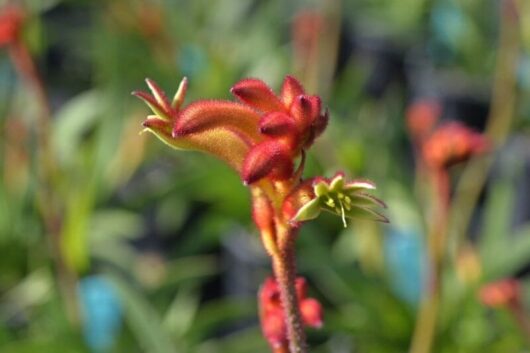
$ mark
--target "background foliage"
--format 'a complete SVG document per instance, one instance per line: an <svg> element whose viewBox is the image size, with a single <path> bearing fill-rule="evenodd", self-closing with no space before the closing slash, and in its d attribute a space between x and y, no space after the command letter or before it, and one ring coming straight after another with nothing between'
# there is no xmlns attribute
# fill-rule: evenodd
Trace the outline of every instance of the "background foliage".
<svg viewBox="0 0 530 353"><path fill-rule="evenodd" d="M229 98L229 86L245 76L261 77L275 88L289 72L300 78L309 92L320 94L331 111L331 124L308 157L307 175L332 173L336 169L377 181L380 196L388 202L391 225L377 226L356 221L344 230L339 219L325 216L305 227L298 242L299 271L309 279L311 293L325 305L325 328L309 333L312 352L402 352L408 349L424 275L424 201L416 183L414 158L405 124L406 107L415 100L436 99L442 104L444 120L461 120L479 130L487 125L503 50L500 39L504 1L450 0L253 1L113 0L105 1L27 0L23 4L27 12L22 37L36 63L53 113L48 125L40 128L38 96L17 70L6 48L0 49L0 351L5 352L148 352L159 353L268 352L258 326L255 292L270 269L249 216L249 197L238 176L212 157L172 151L150 136L139 134L146 109L128 93L142 86L144 77L150 77L172 92L183 75L190 79L189 98ZM515 90L508 93L513 101L510 131L494 152L494 162L468 228L456 235L468 240L450 255L435 345L435 352L525 352L525 338L506 309L488 309L477 300L477 290L483 283L506 277L518 277L524 285L524 299L530 307L528 272L530 257L530 7L527 1L514 1L518 10ZM43 175L40 136L44 128L53 172ZM456 185L464 169L460 166L451 173ZM60 227L48 227L47 210Z"/></svg>

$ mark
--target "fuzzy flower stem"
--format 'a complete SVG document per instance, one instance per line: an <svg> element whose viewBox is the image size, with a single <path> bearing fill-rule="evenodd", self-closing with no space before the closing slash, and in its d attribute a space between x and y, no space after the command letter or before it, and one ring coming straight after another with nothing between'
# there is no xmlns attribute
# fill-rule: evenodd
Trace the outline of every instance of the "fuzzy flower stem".
<svg viewBox="0 0 530 353"><path fill-rule="evenodd" d="M443 263L446 247L446 225L448 217L450 184L449 186L449 176L446 170L439 170L434 172L431 179L434 185L434 206L432 219L436 221L431 223L427 241L428 243L428 286L424 290L423 297L421 301L417 316L416 325L413 335L411 344L410 353L426 353L431 351L434 340L437 319L439 308L442 285L441 280L443 268Z"/></svg>
<svg viewBox="0 0 530 353"><path fill-rule="evenodd" d="M280 225L278 234L282 244L277 255L272 258L273 264L274 274L280 290L280 296L284 311L287 329L287 333L289 344L289 353L307 353L306 339L297 297L296 292L296 269L294 251L294 239L296 236L294 229L284 225Z"/></svg>

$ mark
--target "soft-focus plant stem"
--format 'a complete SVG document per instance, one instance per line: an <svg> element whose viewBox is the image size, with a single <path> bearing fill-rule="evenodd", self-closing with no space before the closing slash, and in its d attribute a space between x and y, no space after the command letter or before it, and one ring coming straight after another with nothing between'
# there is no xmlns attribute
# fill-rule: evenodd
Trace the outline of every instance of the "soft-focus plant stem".
<svg viewBox="0 0 530 353"><path fill-rule="evenodd" d="M73 325L79 324L79 318L76 297L76 275L66 264L61 247L61 229L62 225L61 212L57 209L59 204L54 191L54 185L57 180L57 170L49 137L51 136L51 121L52 115L47 93L35 63L26 45L20 39L10 45L9 52L12 62L21 78L27 82L27 86L32 90L36 98L38 113L35 132L37 137L37 173L39 188L37 195L37 204L43 220L45 228L49 235L48 239L58 276L58 285L63 298L68 318Z"/></svg>
<svg viewBox="0 0 530 353"><path fill-rule="evenodd" d="M497 50L497 60L493 85L490 112L486 129L486 134L492 142L495 148L501 147L507 137L513 122L517 92L516 85L516 79L520 49L520 37L519 14L517 2L513 0L505 0L500 2L500 31L499 46ZM453 227L450 248L451 255L455 256L467 232L474 208L477 202L494 160L494 155L491 153L486 156L476 158L470 161L463 173L456 188L451 217Z"/></svg>
<svg viewBox="0 0 530 353"><path fill-rule="evenodd" d="M272 259L273 263L274 274L280 290L280 295L286 322L290 353L307 353L306 339L300 312L296 289L296 268L294 252L294 238L296 237L295 230L284 224L277 225L279 243L278 252Z"/></svg>
<svg viewBox="0 0 530 353"><path fill-rule="evenodd" d="M524 304L520 301L510 304L508 308L511 312L520 328L522 333L526 340L529 345L530 343L530 318L527 313Z"/></svg>
<svg viewBox="0 0 530 353"><path fill-rule="evenodd" d="M428 250L428 259L427 288L424 288L423 295L418 312L415 329L412 339L410 353L426 353L430 352L433 344L440 302L442 284L441 279L443 271L443 264L446 246L446 234L449 204L450 185L449 176L446 170L440 170L431 174L431 179L434 189L433 204L433 210L427 238Z"/></svg>

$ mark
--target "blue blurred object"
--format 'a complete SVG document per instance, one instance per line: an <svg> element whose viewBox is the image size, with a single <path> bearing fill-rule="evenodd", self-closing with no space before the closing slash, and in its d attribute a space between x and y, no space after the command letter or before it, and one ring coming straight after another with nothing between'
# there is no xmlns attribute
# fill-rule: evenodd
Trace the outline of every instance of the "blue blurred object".
<svg viewBox="0 0 530 353"><path fill-rule="evenodd" d="M206 54L203 49L199 46L193 45L184 45L181 49L181 51L178 59L181 71L186 76L193 76L198 73L205 70L208 65L208 59Z"/></svg>
<svg viewBox="0 0 530 353"><path fill-rule="evenodd" d="M430 23L430 28L432 35L429 41L428 48L433 60L439 64L451 62L459 50L458 48L464 37L467 30L467 24L465 16L459 8L450 0L448 1L437 1L431 10Z"/></svg>
<svg viewBox="0 0 530 353"><path fill-rule="evenodd" d="M451 1L446 1L440 2L433 7L431 15L431 26L433 33L433 37L439 40L453 49L455 49L467 30L466 18L460 9Z"/></svg>
<svg viewBox="0 0 530 353"><path fill-rule="evenodd" d="M423 281L422 264L424 255L424 249L419 233L411 229L404 230L400 229L391 229L386 235L384 244L385 260L390 279L390 284L392 289L396 295L413 306L416 307L420 300Z"/></svg>
<svg viewBox="0 0 530 353"><path fill-rule="evenodd" d="M526 89L530 88L530 55L526 55L522 54L520 58L518 72L518 78L521 85L523 87Z"/></svg>
<svg viewBox="0 0 530 353"><path fill-rule="evenodd" d="M114 343L120 328L122 320L122 306L115 290L106 278L100 275L94 275L83 278L80 282L79 287L79 292L80 302L84 325L83 326L84 336L87 344L94 353L108 352Z"/></svg>

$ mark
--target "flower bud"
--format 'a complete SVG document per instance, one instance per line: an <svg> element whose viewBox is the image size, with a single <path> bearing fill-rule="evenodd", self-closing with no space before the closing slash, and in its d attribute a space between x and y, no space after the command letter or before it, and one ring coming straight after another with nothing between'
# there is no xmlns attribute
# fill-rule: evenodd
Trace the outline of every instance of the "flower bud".
<svg viewBox="0 0 530 353"><path fill-rule="evenodd" d="M251 78L242 80L237 83L232 87L231 91L234 96L244 103L257 110L266 113L276 111L284 111L285 109L281 101L263 81Z"/></svg>

